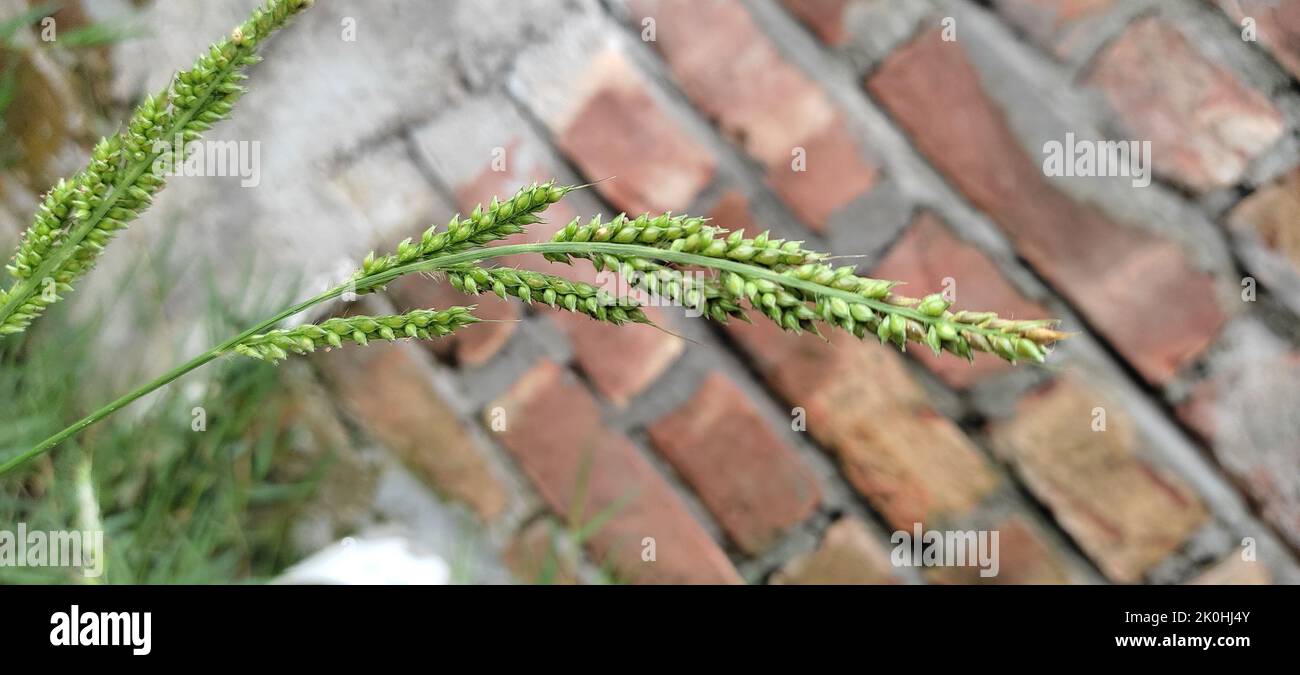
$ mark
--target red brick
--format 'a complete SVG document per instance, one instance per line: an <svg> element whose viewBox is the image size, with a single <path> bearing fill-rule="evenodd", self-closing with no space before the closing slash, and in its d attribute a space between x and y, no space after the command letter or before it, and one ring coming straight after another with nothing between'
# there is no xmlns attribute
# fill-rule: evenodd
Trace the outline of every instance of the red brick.
<svg viewBox="0 0 1300 675"><path fill-rule="evenodd" d="M896 528L910 528L917 522L931 522L971 511L998 483L988 463L968 439L952 422L929 407L925 394L907 372L899 354L874 342L859 342L845 334L830 334L831 344L782 332L768 321L758 321L753 325L735 324L731 334L751 356L755 368L790 405L805 409L808 433L837 454L850 483Z"/></svg>
<svg viewBox="0 0 1300 675"><path fill-rule="evenodd" d="M657 20L656 46L661 50L685 93L704 114L715 120L724 133L766 167L768 180L793 211L816 229L825 229L828 217L874 185L876 171L863 157L843 118L823 90L798 69L786 62L768 37L757 27L743 3L714 0L633 0L633 10ZM797 172L791 167L796 148L802 148L807 170Z"/></svg>
<svg viewBox="0 0 1300 675"><path fill-rule="evenodd" d="M766 36L759 30L741 3L707 0L692 2L679 0L632 0L632 10L657 20L656 46L662 52L685 93L704 114L717 121L721 129L765 165L789 161L791 148L819 131L835 117L834 108L823 92L801 72L784 61Z"/></svg>
<svg viewBox="0 0 1300 675"><path fill-rule="evenodd" d="M770 583L793 585L873 585L898 583L888 553L882 544L875 539L859 519L847 517L837 521L829 527L816 550L792 560L771 578Z"/></svg>
<svg viewBox="0 0 1300 675"><path fill-rule="evenodd" d="M1179 31L1155 17L1138 20L1096 58L1086 82L1101 89L1128 133L1139 139L1151 141L1154 169L1195 190L1207 190L1237 183L1250 161L1276 142L1285 131L1284 119L1264 96L1246 87L1228 71L1199 54Z"/></svg>
<svg viewBox="0 0 1300 675"><path fill-rule="evenodd" d="M685 209L713 177L715 165L713 158L672 119L646 89L646 80L619 54L608 50L588 65L582 89L588 92L570 119L556 130L558 146L590 180L603 180L595 188L618 208L633 214Z"/></svg>
<svg viewBox="0 0 1300 675"><path fill-rule="evenodd" d="M956 238L940 220L928 211L919 215L872 273L876 277L902 281L909 284L902 292L916 297L943 291L945 277L955 281L955 298L958 307L997 312L1003 317L1020 319L1041 318L1050 315L1047 310L1023 297L1000 273L994 263L979 249ZM986 354L978 354L973 364L946 354L936 356L925 348L908 351L953 387L966 389L984 377L1010 370L1011 366L1004 361Z"/></svg>
<svg viewBox="0 0 1300 675"><path fill-rule="evenodd" d="M1296 272L1300 274L1300 169L1296 169L1274 184L1260 189L1241 202L1230 214L1229 225L1234 232L1251 236L1290 265ZM1258 272L1265 276L1265 282L1277 283L1268 270L1262 269Z"/></svg>
<svg viewBox="0 0 1300 675"><path fill-rule="evenodd" d="M770 165L765 179L781 199L805 222L816 231L824 232L831 216L874 185L876 170L864 163L856 144L841 119L837 118L819 132L802 140L797 146L804 150L806 162L796 171L788 153L785 161Z"/></svg>
<svg viewBox="0 0 1300 675"><path fill-rule="evenodd" d="M982 91L979 76L958 43L944 42L931 30L894 52L867 84L912 137L917 147L972 203L989 214L1007 232L1017 249L1044 277L1065 294L1150 382L1163 383L1202 352L1212 341L1226 317L1216 302L1211 277L1193 268L1175 243L1136 229L1116 225L1091 208L1075 202L1048 184L1040 169L1021 148L996 104Z"/></svg>
<svg viewBox="0 0 1300 675"><path fill-rule="evenodd" d="M313 359L332 383L346 408L369 435L393 451L399 459L441 494L466 503L481 517L489 519L501 513L507 505L508 493L492 472L482 450L469 434L453 410L432 386L428 365L420 363L419 352L404 345L376 342L364 348L347 347Z"/></svg>
<svg viewBox="0 0 1300 675"><path fill-rule="evenodd" d="M503 559L521 582L531 584L573 585L579 582L577 557L574 550L567 546L572 537L566 538L566 533L562 526L552 520L543 518L527 525L517 533L504 553Z"/></svg>
<svg viewBox="0 0 1300 675"><path fill-rule="evenodd" d="M1237 21L1239 26L1242 19L1248 16L1254 19L1256 24L1256 36L1259 43L1265 46L1294 77L1300 78L1300 4L1290 0L1279 2L1275 0L1219 0L1220 7Z"/></svg>
<svg viewBox="0 0 1300 675"><path fill-rule="evenodd" d="M709 215L713 224L732 231L745 230L755 235L758 229L750 211L746 197L740 192L732 190L724 194L715 205Z"/></svg>
<svg viewBox="0 0 1300 675"><path fill-rule="evenodd" d="M1188 537L1207 520L1208 515L1198 496L1183 481L1156 468L1136 455L1140 439L1134 422L1123 413L1123 407L1112 404L1075 377L1062 377L1021 401L1013 418L996 424L992 433L995 450L1012 464L1033 493L1051 510L1056 519L1111 580L1128 583L1140 581L1146 571L1182 546ZM1094 408L1105 409L1106 431L1093 431Z"/></svg>
<svg viewBox="0 0 1300 675"><path fill-rule="evenodd" d="M658 308L647 304L647 296L641 290L627 287L623 279L607 271L598 274L590 264L580 261L573 266L557 265L543 261L532 269L542 269L566 278L591 284L614 295L625 295L642 303L646 314L656 325L630 325L616 326L596 321L584 315L551 308L541 304L533 304L537 312L550 315L557 326L570 340L574 361L599 392L611 401L621 406L646 389L673 364L685 348L685 341L659 328L670 324L670 317Z"/></svg>
<svg viewBox="0 0 1300 675"><path fill-rule="evenodd" d="M488 417L497 406L503 410L507 428L499 438L519 463L550 508L570 522L588 524L597 517L609 517L588 539L588 546L599 559L612 566L619 577L642 583L733 583L741 581L731 563L666 482L626 437L604 426L597 403L584 388L555 363L545 361L522 376L504 396L488 406ZM656 561L642 561L643 538L655 538ZM575 497L586 495L580 512L575 510Z"/></svg>
<svg viewBox="0 0 1300 675"><path fill-rule="evenodd" d="M1191 583L1195 585L1268 585L1272 583L1271 575L1263 563L1256 561L1244 561L1239 553L1233 553L1194 579Z"/></svg>
<svg viewBox="0 0 1300 675"><path fill-rule="evenodd" d="M571 341L575 362L592 383L606 398L619 405L626 405L632 398L646 389L675 362L685 348L684 341L654 326L646 325L615 326L593 320L585 316L561 311L554 311L553 315L558 324ZM644 309L651 320L662 327L667 321L667 316L652 306Z"/></svg>
<svg viewBox="0 0 1300 675"><path fill-rule="evenodd" d="M820 491L814 476L793 451L784 444L744 393L723 375L713 371L688 403L652 424L648 430L653 443L697 493L734 541L749 554L761 552L786 530L808 518L820 501Z"/></svg>
<svg viewBox="0 0 1300 675"><path fill-rule="evenodd" d="M1187 398L1177 405L1175 412L1180 419L1204 440L1212 440L1217 432L1217 426L1215 422L1216 415L1214 409L1218 395L1219 388L1214 380L1208 379L1198 382L1191 388L1191 392Z"/></svg>
<svg viewBox="0 0 1300 675"><path fill-rule="evenodd" d="M1034 41L1059 56L1066 56L1081 40L1084 22L1102 15L1114 5L1114 0L994 0L997 11L1007 18L1009 22L1029 34Z"/></svg>
<svg viewBox="0 0 1300 675"><path fill-rule="evenodd" d="M1219 462L1251 496L1258 505L1264 518L1294 545L1300 546L1300 425L1296 424L1295 401L1300 399L1300 354L1295 352L1273 357L1262 357L1236 364L1224 370L1194 389L1192 397L1179 408L1180 416L1206 439Z"/></svg>
<svg viewBox="0 0 1300 675"><path fill-rule="evenodd" d="M998 532L998 575L990 577L980 576L981 568L974 566L928 568L928 576L931 582L943 584L1068 584L1069 579L1059 559L1037 531L1018 516L1014 516L992 528Z"/></svg>
<svg viewBox="0 0 1300 675"><path fill-rule="evenodd" d="M845 11L851 0L783 0L783 3L789 11L810 28L823 41L832 46L838 46L844 43L848 36L845 29L844 20Z"/></svg>

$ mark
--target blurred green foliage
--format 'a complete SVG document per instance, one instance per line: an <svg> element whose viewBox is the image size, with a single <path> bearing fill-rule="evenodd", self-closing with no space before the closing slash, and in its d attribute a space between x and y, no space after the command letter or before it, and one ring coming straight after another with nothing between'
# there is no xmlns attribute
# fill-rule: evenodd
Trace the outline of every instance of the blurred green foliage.
<svg viewBox="0 0 1300 675"><path fill-rule="evenodd" d="M105 573L98 579L87 579L79 569L63 567L0 567L0 583L222 583L263 581L296 561L287 544L290 524L330 463L334 449L324 448L305 458L286 449L317 441L291 413L295 399L285 371L248 360L232 358L213 364L209 378L164 390L15 474L0 479L0 530L14 531L23 522L28 532L94 529L96 519L102 526L106 551ZM37 331L0 343L0 458L15 454L84 414L84 406L109 396L90 364L106 364L127 382L141 378L105 352L101 341L103 317L129 311L131 323L141 335L166 331L165 287L152 283L153 264L166 256L154 255L132 268L131 279L119 284L118 301L100 308L96 316L82 318L67 310L52 313ZM218 335L274 299L248 297L232 300L210 290L206 315L213 318L212 332ZM91 490L94 509L79 497ZM195 430L201 405L203 430Z"/></svg>

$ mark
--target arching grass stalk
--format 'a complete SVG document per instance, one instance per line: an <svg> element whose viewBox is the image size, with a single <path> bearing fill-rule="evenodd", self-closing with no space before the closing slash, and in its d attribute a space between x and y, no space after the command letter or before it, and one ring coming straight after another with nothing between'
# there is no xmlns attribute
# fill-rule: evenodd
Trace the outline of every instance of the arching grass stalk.
<svg viewBox="0 0 1300 675"><path fill-rule="evenodd" d="M924 336L932 327L956 323L963 335L978 336L990 343L1012 339L1005 330L991 327L991 319L969 324L954 321L954 315L935 314L932 309L911 307L884 299L874 299L760 266L647 245L594 242L549 242L511 245L465 251L388 268L361 277L292 306L262 321L95 411L25 452L0 464L0 476L43 454L69 438L120 409L226 354L247 353L241 346L286 319L354 290L360 292L376 290L407 274L461 269L493 258L530 253L569 256L609 255L641 258L732 273L798 290L812 297L863 307L879 317L878 321L892 321L896 315L907 325L918 325ZM1033 344L1048 345L1065 335L1048 329L1035 327L1026 332ZM1039 327L1043 322L1023 322Z"/></svg>
<svg viewBox="0 0 1300 675"><path fill-rule="evenodd" d="M443 272L457 289L473 296L490 290L500 297L542 303L615 325L650 322L634 299L537 271L480 267L484 260L535 252L557 263L586 258L598 271L613 270L632 286L699 310L705 318L724 323L734 318L748 321L747 307L789 332L820 334L823 327L841 329L861 339L873 336L905 350L910 341L970 359L977 350L1011 361L1042 362L1050 345L1066 336L1052 328L1055 322L1007 320L988 312L949 311L949 302L937 294L918 299L893 294L895 282L859 277L851 267L832 267L829 256L763 233L753 237L709 225L705 219L664 214L569 223L551 242L487 247L540 221L542 212L576 188L551 182L526 186L506 200L495 199L441 228L430 228L417 239L402 241L390 255L367 255L359 270L342 285L283 310L104 406L23 453L0 463L0 474L8 473L118 410L222 356L232 354L273 362L351 341L361 346L374 339L429 339L444 336L477 321L468 307L419 308L400 315L342 317L288 329L275 328L283 320L349 292L372 293L405 274ZM314 0L264 0L261 7L174 79L166 90L144 101L121 132L98 143L85 170L51 188L6 270L14 282L0 290L0 337L22 332L93 266L103 248L150 204L166 183L167 167L158 164L171 142L184 147L230 113L243 91L244 70L258 61L257 46Z"/></svg>
<svg viewBox="0 0 1300 675"><path fill-rule="evenodd" d="M35 447L0 464L0 476L5 474L48 451L69 438L117 411L229 352L244 340L260 332L271 328L280 322L310 308L338 297L349 290L349 286L340 286L286 309L157 377L153 380L109 403L43 441Z"/></svg>

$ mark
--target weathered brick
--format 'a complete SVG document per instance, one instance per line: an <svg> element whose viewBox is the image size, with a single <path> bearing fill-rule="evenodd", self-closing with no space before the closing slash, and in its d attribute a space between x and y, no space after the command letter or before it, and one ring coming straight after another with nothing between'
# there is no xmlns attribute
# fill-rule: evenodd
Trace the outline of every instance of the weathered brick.
<svg viewBox="0 0 1300 675"><path fill-rule="evenodd" d="M822 41L833 46L838 46L844 43L848 37L845 27L844 16L847 7L851 4L851 0L782 0L788 10L811 29Z"/></svg>
<svg viewBox="0 0 1300 675"><path fill-rule="evenodd" d="M649 434L655 446L692 487L734 541L748 553L760 553L787 529L803 521L815 510L820 500L820 490L811 471L778 437L765 419L737 386L715 370L704 381L688 403L649 426Z"/></svg>
<svg viewBox="0 0 1300 675"><path fill-rule="evenodd" d="M1204 440L1212 440L1217 432L1215 405L1218 397L1218 387L1216 381L1212 379L1207 379L1196 383L1191 388L1190 394L1176 406L1175 411L1179 419Z"/></svg>
<svg viewBox="0 0 1300 675"><path fill-rule="evenodd" d="M747 198L740 192L733 190L722 195L709 213L710 218L714 224L732 231L743 230L752 233L757 233L758 229L750 211Z"/></svg>
<svg viewBox="0 0 1300 675"><path fill-rule="evenodd" d="M1007 18L1009 22L1025 32L1038 44L1059 56L1067 56L1080 41L1084 23L1088 20L1102 15L1115 4L1115 0L995 0L995 6L998 12Z"/></svg>
<svg viewBox="0 0 1300 675"><path fill-rule="evenodd" d="M593 58L587 68L582 82L574 87L584 95L571 117L565 120L550 120L559 147L589 179L601 181L595 188L618 208L630 213L684 210L713 177L715 160L669 116L657 100L648 93L646 79L617 51L610 49Z"/></svg>
<svg viewBox="0 0 1300 675"><path fill-rule="evenodd" d="M1250 162L1280 138L1286 128L1282 116L1265 97L1242 84L1230 72L1200 55L1177 29L1155 17L1138 20L1096 57L1085 81L1101 90L1128 133L1136 138L1151 141L1154 169L1195 190L1205 190L1228 186L1238 181Z"/></svg>
<svg viewBox="0 0 1300 675"><path fill-rule="evenodd" d="M632 398L646 389L675 362L685 348L683 340L650 325L633 325L615 326L593 320L586 316L553 310L553 317L572 343L575 362L596 388L609 400L619 405L626 405ZM646 307L645 312L650 319L660 326L666 325L667 316L654 307Z"/></svg>
<svg viewBox="0 0 1300 675"><path fill-rule="evenodd" d="M928 567L928 576L931 582L945 584L1067 584L1069 580L1060 561L1039 533L1018 516L1013 516L992 528L998 532L998 575L990 577L980 576L981 567L975 566Z"/></svg>
<svg viewBox="0 0 1300 675"><path fill-rule="evenodd" d="M1220 7L1237 21L1240 26L1243 19L1249 17L1255 20L1256 36L1259 43L1265 46L1294 77L1300 78L1300 4L1290 0L1279 2L1272 0L1219 0Z"/></svg>
<svg viewBox="0 0 1300 675"><path fill-rule="evenodd" d="M763 320L752 325L738 324L731 328L732 335L751 356L755 368L790 405L804 410L808 432L838 455L848 479L892 525L901 528L969 512L997 483L988 463L956 425L929 407L925 394L907 372L899 354L873 342L861 342L840 333L829 334L831 345L786 333Z"/></svg>
<svg viewBox="0 0 1300 675"><path fill-rule="evenodd" d="M988 256L972 245L957 239L937 217L927 211L917 217L872 273L876 277L902 281L908 284L904 292L915 297L945 290L945 280L951 280L957 306L997 312L1004 317L1026 319L1048 316L1050 312L1023 297L1000 273ZM984 377L1010 370L1011 366L1004 361L986 354L978 354L973 364L946 354L936 356L925 348L908 351L953 387L965 389Z"/></svg>
<svg viewBox="0 0 1300 675"><path fill-rule="evenodd" d="M1271 575L1263 563L1256 561L1245 561L1238 553L1233 553L1210 568L1195 578L1191 583L1197 585L1268 585L1272 583Z"/></svg>
<svg viewBox="0 0 1300 675"><path fill-rule="evenodd" d="M1180 416L1206 439L1219 463L1230 472L1260 506L1263 517L1294 545L1300 546L1300 425L1296 424L1295 401L1300 400L1300 353L1292 353L1270 358L1263 357L1238 364L1217 374L1193 390L1193 396L1179 408Z"/></svg>
<svg viewBox="0 0 1300 675"><path fill-rule="evenodd" d="M835 118L835 109L823 92L800 71L783 60L770 40L761 32L741 3L717 1L687 2L679 0L633 0L630 4L638 14L655 19L658 27L654 45L664 56L681 88L704 114L717 121L723 132L765 164L789 161L791 149L801 139L810 137ZM762 79L752 76L762 72Z"/></svg>
<svg viewBox="0 0 1300 675"><path fill-rule="evenodd" d="M605 522L588 538L588 546L622 578L645 583L734 583L740 580L731 563L666 482L627 438L603 425L597 403L578 382L553 362L543 362L522 376L504 396L488 406L489 420L495 407L505 414L506 430L500 433L500 440L514 456L550 508L569 521L587 525L599 517ZM646 537L654 540L655 561L642 560Z"/></svg>
<svg viewBox="0 0 1300 675"><path fill-rule="evenodd" d="M870 534L860 519L845 517L835 522L828 528L816 550L792 560L772 576L770 584L801 585L872 585L897 583L887 549Z"/></svg>
<svg viewBox="0 0 1300 675"><path fill-rule="evenodd" d="M1249 196L1233 209L1228 220L1230 227L1235 233L1252 237L1267 249L1289 265L1295 274L1300 274L1300 168L1292 171L1274 184L1264 187ZM1268 266L1260 266L1260 270L1251 270L1260 274L1266 283L1282 286L1284 281Z"/></svg>
<svg viewBox="0 0 1300 675"><path fill-rule="evenodd" d="M493 473L480 447L467 432L453 410L433 387L427 365L419 362L419 352L404 344L375 343L365 348L344 348L314 359L315 363L328 378L348 410L369 435L392 450L401 460L440 493L467 504L481 517L489 519L501 513L508 503L508 492Z"/></svg>
<svg viewBox="0 0 1300 675"><path fill-rule="evenodd" d="M721 130L767 168L767 179L789 207L815 229L823 229L832 214L869 189L875 182L876 169L865 161L840 112L821 89L800 70L786 62L772 42L755 23L743 3L712 0L697 2L685 0L635 0L630 4L638 14L654 18L657 23L655 46L663 53L681 87L699 109L718 124ZM801 154L799 169L795 165L796 155Z"/></svg>
<svg viewBox="0 0 1300 675"><path fill-rule="evenodd" d="M647 388L673 364L686 347L684 341L657 327L669 326L671 317L657 307L648 305L646 295L638 289L628 287L624 279L609 272L597 273L591 265L581 261L572 266L550 264L539 257L538 264L524 266L545 271L576 281L591 284L611 294L630 297L642 303L647 316L655 325L629 325L618 326L596 321L586 316L534 303L535 310L550 317L571 342L574 361L601 394L618 405L624 405Z"/></svg>
<svg viewBox="0 0 1300 675"><path fill-rule="evenodd" d="M869 189L876 181L876 170L865 163L855 142L839 117L817 133L802 140L792 148L803 153L804 164L797 164L794 156L788 155L784 161L769 165L766 179L778 196L805 222L813 229L820 232L825 231L830 217Z"/></svg>
<svg viewBox="0 0 1300 675"><path fill-rule="evenodd" d="M1207 513L1198 496L1178 478L1168 475L1136 455L1140 435L1132 418L1075 377L1063 376L1021 401L1013 418L994 425L993 442L998 453L1012 463L1026 484L1109 578L1119 582L1139 582L1147 570L1183 545L1187 538L1207 520ZM1104 410L1105 431L1093 431L1098 407Z"/></svg>
<svg viewBox="0 0 1300 675"><path fill-rule="evenodd" d="M1164 382L1202 352L1212 341L1225 319L1209 276L1192 268L1181 249L1174 242L1137 229L1116 225L1090 207L1075 202L1049 184L1038 167L1021 148L998 107L981 88L979 75L956 42L943 42L936 31L927 31L894 53L868 81L868 87L894 115L926 157L976 206L990 214L1011 238L1017 249L1042 275L1063 292L1150 382Z"/></svg>
<svg viewBox="0 0 1300 675"><path fill-rule="evenodd" d="M551 519L543 518L529 524L515 534L502 557L520 582L530 584L573 585L579 583L576 549L569 548L563 527Z"/></svg>

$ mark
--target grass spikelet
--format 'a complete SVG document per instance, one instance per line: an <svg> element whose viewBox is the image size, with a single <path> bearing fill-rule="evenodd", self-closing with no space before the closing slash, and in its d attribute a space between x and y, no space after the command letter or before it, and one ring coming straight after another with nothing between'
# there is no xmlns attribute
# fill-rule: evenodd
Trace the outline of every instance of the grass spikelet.
<svg viewBox="0 0 1300 675"><path fill-rule="evenodd" d="M513 297L530 304L536 300L553 308L586 315L593 319L618 325L626 323L651 323L634 299L616 297L590 284L571 281L557 276L526 270L505 267L485 268L473 266L466 266L447 270L448 281L460 292L475 295L490 291L503 299Z"/></svg>
<svg viewBox="0 0 1300 675"><path fill-rule="evenodd" d="M377 258L373 251L365 258L356 278L382 273L404 265L431 259L435 257L479 247L523 231L526 226L541 221L540 214L576 187L556 185L554 181L522 187L513 197L500 202L495 198L486 206L479 204L467 218L454 217L441 233L434 227L428 228L417 243L408 238L399 244L395 253Z"/></svg>
<svg viewBox="0 0 1300 675"><path fill-rule="evenodd" d="M897 282L858 276L852 266L833 266L822 262L830 256L802 248L802 243L771 238L767 232L751 239L743 231L731 232L703 224L704 220L666 214L629 219L621 215L605 224L596 219L584 224L576 220L554 236L553 243L603 243L628 245L628 254L600 252L566 252L547 255L551 259L588 258L597 270L614 269L636 286L703 311L703 315L720 322L743 317L745 303L788 332L821 334L819 325L841 328L862 340L872 335L905 351L909 342L922 343L937 354L946 351L971 360L975 351L987 352L1013 363L1020 361L1043 362L1050 346L1068 335L1052 329L1051 321L1010 321L988 312L950 312L949 303L937 294L919 300L891 293ZM700 257L698 267L715 270L718 276L700 281L681 269L630 249L639 243ZM714 260L741 263L720 270Z"/></svg>
<svg viewBox="0 0 1300 675"><path fill-rule="evenodd" d="M103 248L147 207L165 184L168 148L197 140L217 122L227 117L245 89L240 85L246 69L257 62L256 47L296 13L314 3L310 0L269 0L226 38L212 45L189 69L176 74L167 90L146 98L136 109L121 132L96 144L86 169L70 179L60 181L47 194L6 270L15 282L0 294L0 336L21 332L95 264Z"/></svg>
<svg viewBox="0 0 1300 675"><path fill-rule="evenodd" d="M473 307L451 307L443 310L421 309L398 315L335 317L316 324L311 324L254 335L233 346L230 351L249 357L274 363L287 359L291 354L306 355L319 349L341 348L346 341L363 346L374 340L420 339L425 340L447 336L458 329L480 321L471 314Z"/></svg>
<svg viewBox="0 0 1300 675"><path fill-rule="evenodd" d="M767 231L754 238L744 238L744 230L733 232L707 224L707 219L667 214L654 216L647 214L631 218L621 214L607 223L602 223L598 216L586 224L576 219L553 236L552 242L606 242L630 244L646 244L674 251L697 254L707 257L740 261L768 267L805 264L823 260L825 255L802 248L802 242L772 238ZM562 261L566 256L548 256L555 261Z"/></svg>
<svg viewBox="0 0 1300 675"><path fill-rule="evenodd" d="M605 223L598 215L585 224L577 218L555 234L552 242L585 242L653 245L666 248L686 239L700 234L705 228L705 219L667 214L653 216L646 214L633 218L621 214ZM564 255L546 255L547 259L556 262L565 262L569 257Z"/></svg>

